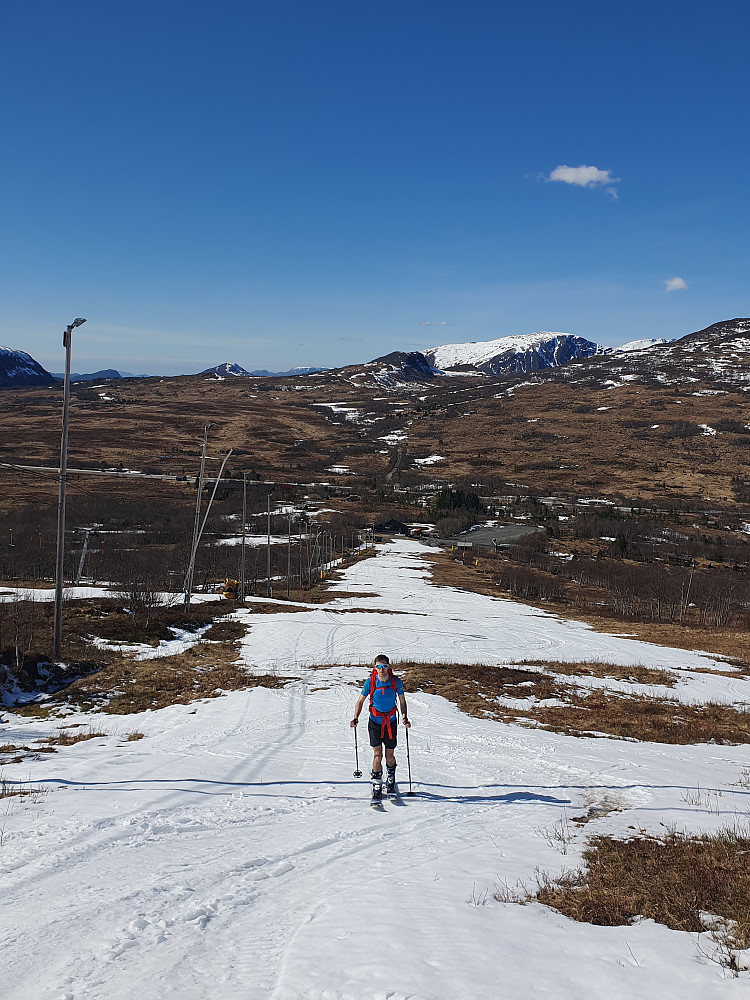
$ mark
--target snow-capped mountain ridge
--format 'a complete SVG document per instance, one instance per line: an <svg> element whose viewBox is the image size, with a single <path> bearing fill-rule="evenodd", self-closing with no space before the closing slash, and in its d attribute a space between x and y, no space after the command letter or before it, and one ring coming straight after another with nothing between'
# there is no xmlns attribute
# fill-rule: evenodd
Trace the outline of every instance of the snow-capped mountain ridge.
<svg viewBox="0 0 750 1000"><path fill-rule="evenodd" d="M545 331L526 335L509 336L490 341L443 345L432 348L423 353L433 368L443 370L472 368L490 375L527 372L561 366L578 358L586 358L596 354L610 353L608 349L596 343L571 334Z"/></svg>

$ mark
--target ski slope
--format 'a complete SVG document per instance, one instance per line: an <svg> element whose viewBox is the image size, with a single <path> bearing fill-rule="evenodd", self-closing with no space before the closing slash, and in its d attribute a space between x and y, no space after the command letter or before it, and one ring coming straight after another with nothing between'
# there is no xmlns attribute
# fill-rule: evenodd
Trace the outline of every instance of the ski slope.
<svg viewBox="0 0 750 1000"><path fill-rule="evenodd" d="M615 929L577 924L542 906L499 903L492 897L498 883L532 882L536 866L555 873L577 864L587 833L626 833L629 827L709 829L747 813L749 792L731 784L750 761L750 747L674 746L564 736L465 716L441 697L409 694L413 796L370 810L368 782L354 779L353 733L348 727L358 689L377 651L405 659L505 662L539 655L646 663L682 671L679 697L736 700L747 681L688 673L710 658L595 632L515 603L429 585L421 544L403 539L346 571L337 601L280 615L237 613L249 628L241 653L249 666L297 678L284 690L258 688L197 704L126 717L70 716L65 721L98 725L109 734L36 759L21 777L49 790L34 800L3 800L1 863L3 892L0 964L3 1000L453 1000L546 996L566 1000L740 997L748 984L725 977L706 943L647 921ZM549 829L591 807L617 810L579 829L565 856L550 846ZM31 744L61 724L16 719L6 711L1 742ZM683 796L697 786L724 789L712 808L688 805ZM409 790L404 746L397 751L400 790ZM360 742L360 765L367 775L368 759ZM146 739L127 743L131 731L144 732Z"/></svg>

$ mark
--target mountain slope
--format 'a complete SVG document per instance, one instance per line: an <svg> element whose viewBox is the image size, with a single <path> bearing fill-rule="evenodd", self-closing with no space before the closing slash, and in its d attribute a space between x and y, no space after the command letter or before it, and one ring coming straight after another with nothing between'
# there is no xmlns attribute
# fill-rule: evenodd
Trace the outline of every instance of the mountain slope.
<svg viewBox="0 0 750 1000"><path fill-rule="evenodd" d="M614 386L625 381L639 384L685 386L702 383L708 388L723 390L731 388L750 391L750 318L738 318L720 322L676 340L633 351L595 356L578 363L545 373L543 377L559 381L603 387Z"/></svg>
<svg viewBox="0 0 750 1000"><path fill-rule="evenodd" d="M252 374L236 363L227 362L202 371L198 374L204 375L227 376L247 376Z"/></svg>
<svg viewBox="0 0 750 1000"><path fill-rule="evenodd" d="M529 335L506 337L491 341L444 345L432 348L425 352L425 357L433 368L445 370L464 370L473 369L491 375L522 373L561 366L575 359L604 353L608 350L593 342L571 334L561 333L540 332Z"/></svg>
<svg viewBox="0 0 750 1000"><path fill-rule="evenodd" d="M40 386L51 385L57 381L53 375L47 371L27 353L10 349L11 348L0 347L0 387Z"/></svg>

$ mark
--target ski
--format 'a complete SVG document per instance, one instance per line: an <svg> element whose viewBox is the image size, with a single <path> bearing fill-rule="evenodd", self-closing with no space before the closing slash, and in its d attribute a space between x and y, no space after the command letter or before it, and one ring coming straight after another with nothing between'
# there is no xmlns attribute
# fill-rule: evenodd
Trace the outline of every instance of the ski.
<svg viewBox="0 0 750 1000"><path fill-rule="evenodd" d="M391 789L386 789L386 798L395 805L399 806L403 806L406 804L401 796L397 786L394 784Z"/></svg>

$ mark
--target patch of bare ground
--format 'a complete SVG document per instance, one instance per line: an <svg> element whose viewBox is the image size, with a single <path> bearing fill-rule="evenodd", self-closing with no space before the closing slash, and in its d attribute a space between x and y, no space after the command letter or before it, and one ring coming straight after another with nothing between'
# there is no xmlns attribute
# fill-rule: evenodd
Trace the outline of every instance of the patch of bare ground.
<svg viewBox="0 0 750 1000"><path fill-rule="evenodd" d="M109 642L158 644L160 640L174 638L173 629L195 630L213 624L218 617L226 616L233 608L224 600L218 600L192 606L187 612L181 604L168 605L160 604L134 614L120 600L105 598L69 602L65 607L65 631L67 640L85 639L92 635ZM52 612L45 607L45 616Z"/></svg>
<svg viewBox="0 0 750 1000"><path fill-rule="evenodd" d="M678 679L674 672L653 668L649 668L641 664L622 665L600 661L579 661L573 662L546 660L526 660L519 661L519 665L538 667L559 674L570 676L594 676L600 678L608 678L635 683L674 687Z"/></svg>
<svg viewBox="0 0 750 1000"><path fill-rule="evenodd" d="M450 587L484 595L500 598L504 596L493 582L490 574L482 570L478 571L473 565L466 565L461 561L456 559L453 553L441 550L434 550L421 556L430 566L429 580L432 585L442 587Z"/></svg>
<svg viewBox="0 0 750 1000"><path fill-rule="evenodd" d="M497 697L521 699L536 698L541 700L561 697L564 688L549 674L519 668L481 664L477 665L422 663L407 662L394 664L394 669L402 678L407 691L421 691L442 696L455 703L461 711L474 716L508 719L508 711L497 704Z"/></svg>
<svg viewBox="0 0 750 1000"><path fill-rule="evenodd" d="M403 678L406 689L440 695L454 702L460 710L474 716L531 725L577 737L603 737L683 745L704 743L731 744L750 743L750 712L731 705L708 703L697 705L680 703L677 699L637 694L629 694L603 689L584 691L547 673L503 666L424 663L404 663L393 665ZM537 702L528 707L503 705L499 699L533 699ZM556 704L544 704L554 699Z"/></svg>
<svg viewBox="0 0 750 1000"><path fill-rule="evenodd" d="M541 871L536 874L537 888L519 894L502 887L495 896L501 901L538 901L577 921L604 926L628 925L639 919L651 919L672 929L697 933L707 931L717 950L711 957L735 973L748 966L738 953L750 947L750 866L746 863L750 850L750 836L747 831L725 828L712 833L692 835L670 831L659 837L641 836L620 840L607 836L592 837L583 853L584 868L565 871L555 878Z"/></svg>
<svg viewBox="0 0 750 1000"><path fill-rule="evenodd" d="M733 706L710 702L700 705L687 705L675 700L644 695L623 695L605 690L592 691L586 695L574 690L567 693L568 703L561 706L539 705L518 714L534 721L545 728L575 736L612 736L616 738L660 743L689 745L709 742L732 745L750 743L750 712Z"/></svg>
<svg viewBox="0 0 750 1000"><path fill-rule="evenodd" d="M596 632L619 635L664 646L692 651L697 649L724 658L732 669L724 671L704 667L704 671L729 676L750 675L750 633L739 629L696 626L665 622L639 622L626 617L598 616L567 603L549 602L533 602L512 597L500 589L491 579L496 567L492 560L470 557L465 564L450 552L431 552L423 557L431 566L431 582L438 586L449 586L475 593L508 600L587 624Z"/></svg>
<svg viewBox="0 0 750 1000"><path fill-rule="evenodd" d="M233 642L199 643L180 654L140 661L122 656L116 657L95 674L76 681L66 689L60 701L87 710L99 710L109 714L126 715L220 696L227 691L244 690L259 686L277 688L284 686L291 678L266 674L253 674L237 661L237 648Z"/></svg>

